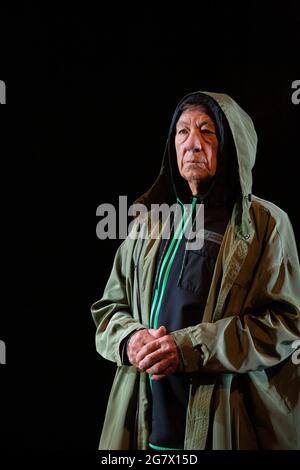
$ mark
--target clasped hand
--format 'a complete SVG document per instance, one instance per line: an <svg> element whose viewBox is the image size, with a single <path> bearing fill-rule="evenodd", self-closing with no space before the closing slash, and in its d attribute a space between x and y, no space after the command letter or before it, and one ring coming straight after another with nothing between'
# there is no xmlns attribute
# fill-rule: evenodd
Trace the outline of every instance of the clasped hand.
<svg viewBox="0 0 300 470"><path fill-rule="evenodd" d="M168 334L165 327L163 326L157 329L146 329L138 331L132 335L127 344L127 355L130 362L133 365L140 371L146 371L147 373L152 375L152 380L159 380L174 373L178 369L180 362L179 353L175 342L172 336Z"/></svg>

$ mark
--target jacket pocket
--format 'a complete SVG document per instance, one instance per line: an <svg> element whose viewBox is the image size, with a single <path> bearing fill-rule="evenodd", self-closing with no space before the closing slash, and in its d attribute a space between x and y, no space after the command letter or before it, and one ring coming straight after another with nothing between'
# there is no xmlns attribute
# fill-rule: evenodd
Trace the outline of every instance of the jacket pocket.
<svg viewBox="0 0 300 470"><path fill-rule="evenodd" d="M204 245L200 250L186 250L185 257L183 264L179 284L181 288L200 297L205 305L209 290L219 250L219 245L208 241Z"/></svg>

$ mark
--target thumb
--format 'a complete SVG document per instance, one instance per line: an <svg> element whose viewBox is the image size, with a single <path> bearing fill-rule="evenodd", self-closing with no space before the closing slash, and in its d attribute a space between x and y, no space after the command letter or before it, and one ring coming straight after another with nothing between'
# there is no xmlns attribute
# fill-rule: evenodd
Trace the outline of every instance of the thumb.
<svg viewBox="0 0 300 470"><path fill-rule="evenodd" d="M151 335L155 338L159 338L167 334L167 331L165 327L163 326L161 326L157 329L150 329L148 330Z"/></svg>

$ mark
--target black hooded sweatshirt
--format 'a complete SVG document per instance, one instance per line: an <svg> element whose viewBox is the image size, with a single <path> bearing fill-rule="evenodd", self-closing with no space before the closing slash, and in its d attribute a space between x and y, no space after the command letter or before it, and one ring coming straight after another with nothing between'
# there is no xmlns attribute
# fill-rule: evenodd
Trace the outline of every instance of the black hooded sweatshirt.
<svg viewBox="0 0 300 470"><path fill-rule="evenodd" d="M201 210L200 204L204 204L204 242L201 249L186 249L186 239L184 234L178 243L172 243L175 227L169 239L162 239L160 246L153 289L150 327L155 328L164 325L169 333L183 328L201 323L217 257L224 233L230 217L236 193L238 181L236 155L232 137L225 117L221 109L211 97L199 93L185 96L175 110L170 129L166 149L169 161L169 167L173 185L168 196L168 202L194 206L193 219L197 210ZM193 197L187 182L180 176L177 164L174 140L176 122L187 105L204 105L207 112L213 120L216 126L218 140L217 171L205 193ZM189 390L189 375L185 373L175 373L157 382L150 379L150 386L152 397L152 426L149 442L151 448L164 450L184 448L185 424Z"/></svg>

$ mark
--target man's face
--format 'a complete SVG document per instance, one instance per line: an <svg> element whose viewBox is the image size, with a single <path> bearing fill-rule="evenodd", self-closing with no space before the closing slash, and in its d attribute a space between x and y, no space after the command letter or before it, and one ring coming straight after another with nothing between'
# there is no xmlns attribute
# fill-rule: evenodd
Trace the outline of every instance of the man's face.
<svg viewBox="0 0 300 470"><path fill-rule="evenodd" d="M182 112L176 125L175 145L177 156L177 161L180 174L184 178L192 185L201 186L201 183L209 181L216 174L217 164L218 138L217 138L215 125L211 118L203 111L198 108L192 107Z"/></svg>

